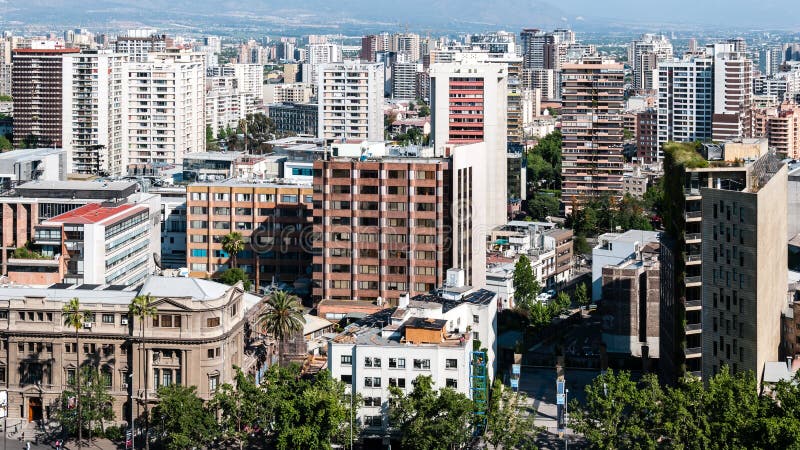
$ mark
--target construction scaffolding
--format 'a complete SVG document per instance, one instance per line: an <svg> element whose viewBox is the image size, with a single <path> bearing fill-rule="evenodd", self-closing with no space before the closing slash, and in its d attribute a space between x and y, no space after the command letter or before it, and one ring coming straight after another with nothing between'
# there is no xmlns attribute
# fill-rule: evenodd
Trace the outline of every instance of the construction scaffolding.
<svg viewBox="0 0 800 450"><path fill-rule="evenodd" d="M471 384L472 398L474 405L475 427L476 425L475 433L480 436L485 431L487 416L489 392L487 370L487 355L485 351L473 351L471 365Z"/></svg>

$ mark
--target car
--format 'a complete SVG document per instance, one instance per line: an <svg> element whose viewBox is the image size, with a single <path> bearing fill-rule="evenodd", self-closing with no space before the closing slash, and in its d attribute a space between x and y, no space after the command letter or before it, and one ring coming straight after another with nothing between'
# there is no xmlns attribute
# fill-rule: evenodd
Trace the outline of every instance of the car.
<svg viewBox="0 0 800 450"><path fill-rule="evenodd" d="M551 299L556 297L556 291L552 289L550 289L544 292L551 298Z"/></svg>
<svg viewBox="0 0 800 450"><path fill-rule="evenodd" d="M539 302L546 303L551 298L547 293L543 292L539 294L538 294L536 298L537 301Z"/></svg>

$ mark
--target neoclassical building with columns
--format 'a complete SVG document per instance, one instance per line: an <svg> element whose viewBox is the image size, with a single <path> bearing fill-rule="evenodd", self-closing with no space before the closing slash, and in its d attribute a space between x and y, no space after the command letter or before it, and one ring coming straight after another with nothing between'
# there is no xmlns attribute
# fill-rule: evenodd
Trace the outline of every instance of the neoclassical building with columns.
<svg viewBox="0 0 800 450"><path fill-rule="evenodd" d="M258 371L263 361L253 349L254 337L249 333L261 307L260 297L245 292L240 285L230 286L206 280L188 278L150 277L139 287L95 285L54 285L47 288L13 286L0 288L0 390L8 390L8 423L47 419L53 416L61 394L80 365L96 366L113 399L113 407L117 421L129 421L132 401L136 418L143 412L145 397L152 405L158 401L156 391L159 386L174 384L196 386L199 397L209 399L217 387L233 379L235 365L249 372ZM145 321L143 350L139 320L128 315L128 307L136 295L151 294L157 314ZM64 325L62 309L72 298L80 299L81 308L87 313L77 346L74 329Z"/></svg>

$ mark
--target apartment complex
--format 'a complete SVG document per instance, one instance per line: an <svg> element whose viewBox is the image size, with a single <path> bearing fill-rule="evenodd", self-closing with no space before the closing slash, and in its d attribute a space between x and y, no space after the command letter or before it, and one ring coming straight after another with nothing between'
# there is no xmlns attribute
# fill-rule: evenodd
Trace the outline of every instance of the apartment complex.
<svg viewBox="0 0 800 450"><path fill-rule="evenodd" d="M160 34L156 34L155 30L129 30L126 36L119 36L114 44L115 53L128 55L130 62L147 62L150 53L160 53L166 51L167 47L167 40L166 35Z"/></svg>
<svg viewBox="0 0 800 450"><path fill-rule="evenodd" d="M753 88L752 73L753 69L751 60L747 58L743 51L737 50L735 44L725 43L709 47L708 51L713 52L714 64L714 108L712 122L712 138L717 141L746 138L752 137L753 130L752 117L752 92Z"/></svg>
<svg viewBox="0 0 800 450"><path fill-rule="evenodd" d="M62 73L63 114L62 145L67 152L68 171L72 173L112 176L120 176L126 173L128 159L127 146L127 130L129 124L125 104L128 100L128 77L125 68L127 57L112 53L108 50L97 50L64 55Z"/></svg>
<svg viewBox="0 0 800 450"><path fill-rule="evenodd" d="M723 155L714 161L708 161L699 154L694 144L669 143L665 148L665 191L675 193L664 216L665 231L661 240L661 256L660 371L665 381L673 381L687 371L699 376L706 375L704 342L708 342L711 351L711 341L704 337L704 332L717 333L719 329L708 328L704 321L721 304L727 306L727 299L742 279L738 274L742 272L741 268L726 267L721 276L718 268L721 259L719 236L714 240L712 224L710 239L706 235L706 218L713 224L720 219L706 216L705 195L739 194L742 198L737 200L737 211L746 205L745 199L758 189L759 169L772 155L762 155L760 150L754 146L750 154ZM757 217L760 212L748 207L748 211L740 216L744 221L737 224L735 232L732 223L721 231L717 226L717 235L723 234L732 243L722 243L725 265L735 246L756 245L745 243L757 241L751 231L757 222L767 218ZM775 255L774 265L751 252L741 253L737 251L737 259L731 258L729 262L739 264L738 256L744 255L751 267L756 261L776 273L786 273L786 262ZM771 302L772 300L753 296L762 294L752 291L748 302ZM753 289L763 287L761 282L748 276L747 281ZM740 160L756 160L759 165L734 162L733 156ZM781 237L785 249L786 229ZM725 297L724 303L719 299L720 289ZM732 278L733 274L738 275L734 286ZM785 280L779 287L785 292ZM720 276L726 280L719 286ZM717 299L715 307L713 299L715 292ZM707 304L711 306L709 312L705 310ZM721 193L717 190L731 191Z"/></svg>
<svg viewBox="0 0 800 450"><path fill-rule="evenodd" d="M356 419L366 427L365 435L370 438L386 436L389 423L387 408L390 396L388 387L396 387L408 393L413 387L413 381L420 375L433 377L434 388L449 387L478 402L486 399L485 395L496 370L496 314L496 294L485 290L476 290L461 294L446 293L442 296L428 295L416 296L410 300L406 294L402 297L398 306L375 313L347 327L328 343L328 367L332 377L348 384L351 392L361 395L365 404L356 411ZM487 350L485 355L473 355L474 342ZM476 377L483 368L484 379Z"/></svg>
<svg viewBox="0 0 800 450"><path fill-rule="evenodd" d="M417 89L417 73L422 71L422 64L414 62L403 62L397 61L392 66L392 98L410 100L416 99Z"/></svg>
<svg viewBox="0 0 800 450"><path fill-rule="evenodd" d="M270 284L273 280L293 283L299 279L309 279L311 266L311 252L312 186L270 183L252 183L229 180L224 182L193 184L187 187L187 266L193 274L204 277L216 277L233 264L232 256L222 249L222 238L232 232L240 232L245 242L245 249L235 256L237 267L243 269L251 278L256 286Z"/></svg>
<svg viewBox="0 0 800 450"><path fill-rule="evenodd" d="M446 269L457 268L464 270L466 285L482 287L484 280L485 261L483 217L477 212L485 208L487 180L481 152L485 151L484 142L454 148L451 158L439 158L385 154L362 158L359 152L314 162L315 235L314 278L317 283L313 291L316 299L381 301L394 306L404 291L414 295L427 293L444 285Z"/></svg>
<svg viewBox="0 0 800 450"><path fill-rule="evenodd" d="M638 39L633 41L630 45L628 51L628 58L633 74L633 89L638 92L651 92L655 91L657 84L654 75L659 63L671 60L673 56L673 48L671 43L664 35L644 34Z"/></svg>
<svg viewBox="0 0 800 450"><path fill-rule="evenodd" d="M90 285L46 288L5 288L0 291L2 341L6 350L0 356L0 383L8 392L8 420L47 420L53 418L62 394L76 374L77 369L90 361L97 367L111 397L115 421L129 421L132 413L137 418L143 411L144 399L156 404L158 386L177 384L197 387L197 395L209 400L218 386L234 379L234 364L251 373L257 361L245 346L249 341L245 326L258 311L259 298L243 292L241 288L197 279L149 277L140 289ZM137 294L152 294L158 314L144 324L145 348L140 350L139 322L128 315L128 306ZM89 315L79 332L81 348L76 348L74 330L64 325L62 307L76 296ZM201 342L191 336L203 335ZM146 385L144 375L150 377Z"/></svg>
<svg viewBox="0 0 800 450"><path fill-rule="evenodd" d="M318 104L301 103L277 103L267 105L267 115L273 121L277 133L284 134L292 134L302 136L316 136L319 124L319 108Z"/></svg>
<svg viewBox="0 0 800 450"><path fill-rule="evenodd" d="M364 64L357 62L345 62L320 65L318 77L318 116L319 124L317 136L331 141L364 140L376 142L384 140L383 125L383 100L384 76L382 64Z"/></svg>
<svg viewBox="0 0 800 450"><path fill-rule="evenodd" d="M786 303L787 269L787 167L771 152L748 166L745 189L738 185L726 186L721 182L718 186L702 189L702 326L703 378L711 378L726 364L733 372L750 371L761 381L765 362L778 361L781 338L781 314Z"/></svg>
<svg viewBox="0 0 800 450"><path fill-rule="evenodd" d="M12 51L12 90L11 94L14 99L14 147L62 147L63 120L65 109L63 98L64 71L62 61L64 55L80 52L78 48L43 49L29 48L19 48Z"/></svg>
<svg viewBox="0 0 800 450"><path fill-rule="evenodd" d="M606 194L621 196L624 159L622 153L622 117L624 82L624 71L621 64L611 63L595 58L586 58L579 64L567 64L563 66L563 96L561 116L563 141L562 186L562 199L568 211L589 197Z"/></svg>
<svg viewBox="0 0 800 450"><path fill-rule="evenodd" d="M756 109L754 113L754 137L764 137L768 138L770 148L774 148L779 155L794 159L800 158L800 106L794 103L784 102L776 107L770 108Z"/></svg>
<svg viewBox="0 0 800 450"><path fill-rule="evenodd" d="M129 121L127 144L130 165L180 164L184 154L205 150L205 69L201 54L174 51L167 53L149 53L147 61L130 63L127 67L129 82L126 113Z"/></svg>
<svg viewBox="0 0 800 450"><path fill-rule="evenodd" d="M508 69L505 64L485 61L482 54L460 54L454 62L433 64L431 71L432 95L431 99L432 129L431 137L436 155L447 155L450 147L461 144L484 142L483 154L478 156L486 169L488 180L507 180L507 155ZM506 183L487 183L488 196L484 211L478 211L475 215L486 219L489 229L504 224L508 197Z"/></svg>
<svg viewBox="0 0 800 450"><path fill-rule="evenodd" d="M282 84L267 84L263 86L263 91L264 103L268 104L277 103L307 103L311 101L313 94L313 86L307 83L286 83Z"/></svg>

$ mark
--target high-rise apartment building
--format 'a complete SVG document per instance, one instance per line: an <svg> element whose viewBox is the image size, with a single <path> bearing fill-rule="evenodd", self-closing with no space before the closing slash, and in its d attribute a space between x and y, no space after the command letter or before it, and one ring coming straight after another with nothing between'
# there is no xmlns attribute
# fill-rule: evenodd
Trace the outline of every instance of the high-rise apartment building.
<svg viewBox="0 0 800 450"><path fill-rule="evenodd" d="M752 63L740 49L742 45L737 42L709 46L708 51L713 54L714 62L714 109L712 121L712 138L717 141L746 138L752 137L752 92L753 88L752 75Z"/></svg>
<svg viewBox="0 0 800 450"><path fill-rule="evenodd" d="M768 76L776 74L780 71L780 67L784 61L784 55L782 47L772 47L765 50L764 55L764 73Z"/></svg>
<svg viewBox="0 0 800 450"><path fill-rule="evenodd" d="M419 35L412 33L399 33L391 36L390 46L389 50L399 54L405 55L410 62L418 62L420 59L420 39Z"/></svg>
<svg viewBox="0 0 800 450"><path fill-rule="evenodd" d="M383 98L384 80L383 65L376 63L363 63L351 61L340 63L324 64L319 66L318 83L318 96L319 120L318 137L334 141L355 140L382 141L384 137L383 126Z"/></svg>
<svg viewBox="0 0 800 450"><path fill-rule="evenodd" d="M778 360L781 340L781 313L786 304L787 278L787 168L773 153L760 158L748 168L746 186L726 185L723 180L718 186L702 189L702 281L703 377L709 379L726 365L734 372L751 371L760 382L765 363Z"/></svg>
<svg viewBox="0 0 800 450"><path fill-rule="evenodd" d="M636 153L638 160L646 164L651 164L659 162L658 127L658 112L654 109L650 108L636 113L636 127L635 131L636 147Z"/></svg>
<svg viewBox="0 0 800 450"><path fill-rule="evenodd" d="M237 267L243 269L257 286L267 285L274 281L293 283L299 279L309 277L311 265L310 231L312 216L312 186L268 183L249 183L230 180L218 183L198 183L187 186L187 259L186 263L191 272L206 276L217 277L232 264L232 257L223 250L221 241L224 236L232 232L239 232L248 242L246 248L236 256Z"/></svg>
<svg viewBox="0 0 800 450"><path fill-rule="evenodd" d="M302 66L302 81L314 85L318 83L319 67L323 64L343 62L341 46L331 43L322 43L320 44L310 44L307 48L307 57Z"/></svg>
<svg viewBox="0 0 800 450"><path fill-rule="evenodd" d="M561 98L561 86L557 80L560 79L560 74L556 74L556 71L549 69L523 69L522 74L522 82L524 87L531 90L540 89L542 98L550 100L557 100Z"/></svg>
<svg viewBox="0 0 800 450"><path fill-rule="evenodd" d="M180 164L184 154L205 150L205 69L202 54L175 51L148 55L147 62L134 62L127 65L129 83L127 104L129 164L145 165Z"/></svg>
<svg viewBox="0 0 800 450"><path fill-rule="evenodd" d="M755 110L754 117L754 137L768 137L769 147L774 149L781 156L794 159L800 158L800 105L789 102L784 102L774 108L767 108Z"/></svg>
<svg viewBox="0 0 800 450"><path fill-rule="evenodd" d="M376 53L389 51L391 39L388 33L383 33L375 35L369 35L362 37L360 59L366 62L376 62Z"/></svg>
<svg viewBox="0 0 800 450"><path fill-rule="evenodd" d="M412 100L416 98L417 91L416 87L417 77L417 73L422 70L422 64L413 62L405 62L397 61L392 66L392 98L397 99L401 99Z"/></svg>
<svg viewBox="0 0 800 450"><path fill-rule="evenodd" d="M703 56L691 56L681 61L666 62L659 64L658 71L657 99L659 160L663 158L663 145L668 141L682 142L706 141L712 138L712 119L714 108L714 74L712 57Z"/></svg>
<svg viewBox="0 0 800 450"><path fill-rule="evenodd" d="M114 52L128 55L129 61L134 62L143 62L147 61L149 53L158 53L166 51L167 47L167 39L165 34L158 35L155 30L129 30L125 36L119 36L114 45Z"/></svg>
<svg viewBox="0 0 800 450"><path fill-rule="evenodd" d="M19 147L62 147L63 117L64 113L63 94L63 59L64 55L79 53L79 48L42 49L30 48L12 50L12 96L14 100L14 146Z"/></svg>
<svg viewBox="0 0 800 450"><path fill-rule="evenodd" d="M628 59L632 69L633 75L633 90L640 92L651 92L655 90L657 86L654 72L657 68L659 63L671 60L673 56L673 48L671 43L664 35L644 34L641 38L633 41L630 45L628 51Z"/></svg>
<svg viewBox="0 0 800 450"><path fill-rule="evenodd" d="M0 95L12 95L12 49L16 47L18 40L12 37L0 36Z"/></svg>
<svg viewBox="0 0 800 450"><path fill-rule="evenodd" d="M128 120L126 107L128 84L128 74L125 68L127 56L113 53L109 50L97 50L64 55L62 72L63 76L62 89L63 114L62 145L67 152L68 172L84 174L120 176L125 174L128 162L127 136Z"/></svg>
<svg viewBox="0 0 800 450"><path fill-rule="evenodd" d="M485 247L487 226L483 214L489 185L483 155L486 151L486 142L451 147L448 157L428 157L373 154L364 158L357 149L352 155L314 161L315 210L314 233L317 238L314 245L314 298L328 300L359 300L396 305L402 293L425 294L444 285L447 270L454 267L463 270L465 284L481 288L485 282Z"/></svg>
<svg viewBox="0 0 800 450"><path fill-rule="evenodd" d="M677 194L672 197L665 214L664 231L661 241L661 256L660 371L664 381L673 382L684 373L705 376L705 332L719 333L720 323L715 330L712 323L706 324L705 319L712 317L705 309L707 305L714 309L721 307L731 313L751 304L738 302L741 295L755 303L754 294L737 293L737 301L733 303L733 290L741 290L747 281L750 290L764 287L751 276L740 277L746 272L752 274L756 269L755 264L763 264L776 273L786 273L785 260L774 254L775 262L784 266L773 266L752 251L759 239L753 233L772 232L772 228L761 225L768 216L762 216L761 201L754 202L751 197L760 197L761 180L768 180L775 156L763 153L764 148L752 147L747 152L721 156L725 164L712 168L699 152L700 145L693 143L668 143L664 148L664 189ZM784 226L780 239L785 243L786 235L785 220L775 219L779 227ZM745 165L734 163L741 158L757 159L757 163ZM785 300L786 280L773 288L782 290L780 301ZM786 173L783 169L784 189L782 207L786 208ZM713 204L707 198L717 198L717 216L713 214ZM746 331L736 324L737 333ZM720 211L719 197L724 197L722 207ZM721 324L729 330L735 325ZM734 202L730 196L742 196ZM720 272L720 264L726 265ZM752 320L746 327L753 326ZM710 221L710 227L704 223Z"/></svg>
<svg viewBox="0 0 800 450"><path fill-rule="evenodd" d="M586 58L579 64L565 64L563 70L563 97L561 114L563 142L562 185L562 199L568 210L588 197L610 194L616 196L621 195L624 160L622 153L623 134L622 113L624 102L624 71L622 65L605 61L598 58Z"/></svg>
<svg viewBox="0 0 800 450"><path fill-rule="evenodd" d="M432 139L436 155L445 155L448 147L452 145L485 142L485 153L482 157L490 180L506 180L507 170L506 154L507 150L508 69L506 64L485 61L481 54L459 54L456 61L449 63L435 63L431 69L431 83ZM507 201L506 183L489 183L486 210L477 212L491 222L491 229L504 223Z"/></svg>

